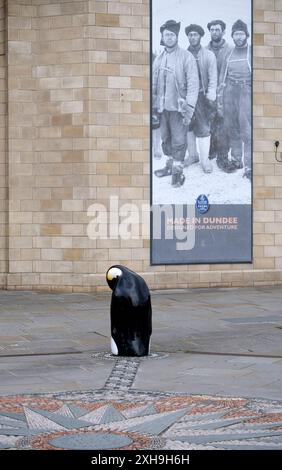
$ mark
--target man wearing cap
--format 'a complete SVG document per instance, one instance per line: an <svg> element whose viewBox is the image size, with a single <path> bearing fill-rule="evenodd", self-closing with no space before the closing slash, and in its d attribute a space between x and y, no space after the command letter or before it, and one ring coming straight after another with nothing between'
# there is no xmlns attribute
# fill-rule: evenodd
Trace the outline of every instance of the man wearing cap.
<svg viewBox="0 0 282 470"><path fill-rule="evenodd" d="M202 27L195 24L191 24L185 28L185 32L188 38L190 44L187 50L192 53L196 60L197 64L199 80L199 93L195 113L195 118L189 129L188 136L188 165L200 159L201 166L205 173L211 173L213 168L209 157L210 146L211 126L211 121L216 109L217 72L217 65L215 55L201 45L201 39L205 34ZM197 154L196 141L196 137L198 142L199 154Z"/></svg>
<svg viewBox="0 0 282 470"><path fill-rule="evenodd" d="M223 129L224 130L222 117L220 117L217 112L211 124L211 139L209 159L217 158L217 166L225 172L229 173L235 170L234 165L229 161L228 156L229 147L228 142L228 136L224 135ZM222 68L227 58L230 54L232 50L232 46L226 42L224 38L226 27L225 21L218 19L210 21L207 25L207 27L210 32L211 40L207 46L207 49L213 52L216 58L217 62L218 77L220 76ZM227 149L227 152L220 149Z"/></svg>
<svg viewBox="0 0 282 470"><path fill-rule="evenodd" d="M164 47L163 51L154 61L153 66L152 89L152 100L153 114L157 112L160 116L162 147L163 151L167 158L165 167L154 172L157 177L172 176L171 183L173 187L179 187L183 185L185 178L183 171L183 164L187 146L187 129L193 115L198 96L199 84L196 62L192 54L178 46L178 37L180 29L180 24L173 20L169 20L160 27L161 37L161 43Z"/></svg>
<svg viewBox="0 0 282 470"><path fill-rule="evenodd" d="M229 138L231 149L231 155L233 163L238 170L244 167L244 175L251 181L251 85L252 79L251 56L251 49L248 43L249 32L246 23L239 19L233 25L231 34L235 46L224 62L219 79L219 88L220 92L218 100L218 106L219 112L223 114L225 131Z"/></svg>

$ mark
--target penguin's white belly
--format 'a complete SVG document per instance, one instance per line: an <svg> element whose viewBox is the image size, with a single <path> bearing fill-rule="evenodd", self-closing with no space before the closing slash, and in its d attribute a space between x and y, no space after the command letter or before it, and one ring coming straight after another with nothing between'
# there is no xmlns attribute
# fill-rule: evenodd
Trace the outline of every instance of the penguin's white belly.
<svg viewBox="0 0 282 470"><path fill-rule="evenodd" d="M113 355L118 355L118 349L116 344L113 338L111 336L111 351Z"/></svg>

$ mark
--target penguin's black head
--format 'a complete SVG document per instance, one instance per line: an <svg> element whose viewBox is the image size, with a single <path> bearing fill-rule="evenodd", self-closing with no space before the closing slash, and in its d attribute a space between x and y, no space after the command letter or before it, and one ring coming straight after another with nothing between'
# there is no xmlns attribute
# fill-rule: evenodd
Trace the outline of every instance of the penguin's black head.
<svg viewBox="0 0 282 470"><path fill-rule="evenodd" d="M119 268L115 266L113 266L107 271L106 275L106 279L109 286L112 290L114 289L116 285L118 280L122 275L122 270Z"/></svg>

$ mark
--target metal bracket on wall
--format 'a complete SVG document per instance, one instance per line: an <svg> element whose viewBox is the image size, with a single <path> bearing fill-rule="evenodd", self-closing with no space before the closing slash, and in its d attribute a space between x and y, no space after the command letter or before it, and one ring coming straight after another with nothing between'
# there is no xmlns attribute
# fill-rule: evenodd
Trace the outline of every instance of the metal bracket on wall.
<svg viewBox="0 0 282 470"><path fill-rule="evenodd" d="M280 142L279 141L275 141L274 143L275 147L275 158L277 162L282 163L282 156L282 152L280 152L280 157L281 159L278 159L277 152L278 152L278 148L280 144Z"/></svg>

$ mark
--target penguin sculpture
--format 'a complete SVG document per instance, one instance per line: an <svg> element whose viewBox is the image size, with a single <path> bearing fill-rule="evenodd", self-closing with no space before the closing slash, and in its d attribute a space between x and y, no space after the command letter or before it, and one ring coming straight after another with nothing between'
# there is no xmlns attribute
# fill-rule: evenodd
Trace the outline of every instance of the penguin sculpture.
<svg viewBox="0 0 282 470"><path fill-rule="evenodd" d="M114 265L107 270L106 277L107 283L112 290L111 309L110 315L111 317L111 350L113 355L124 356L145 356L149 354L150 338L152 331L152 315L150 293L147 285L143 278L126 267L119 265Z"/></svg>

